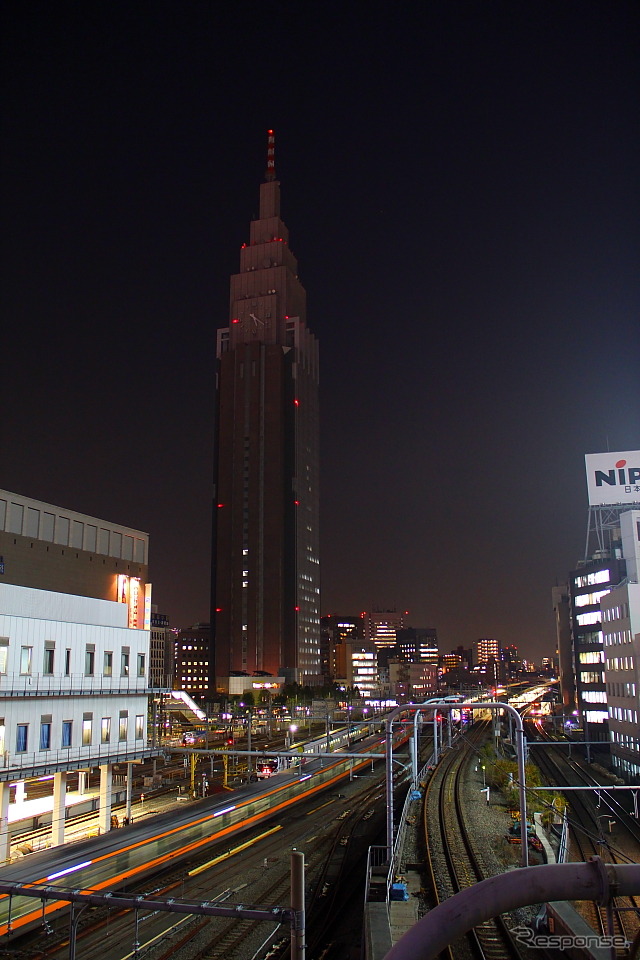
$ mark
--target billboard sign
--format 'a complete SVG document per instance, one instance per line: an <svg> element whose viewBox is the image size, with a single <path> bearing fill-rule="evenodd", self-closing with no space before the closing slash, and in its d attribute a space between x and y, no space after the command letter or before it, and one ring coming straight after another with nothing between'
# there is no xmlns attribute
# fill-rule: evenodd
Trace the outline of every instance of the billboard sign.
<svg viewBox="0 0 640 960"><path fill-rule="evenodd" d="M640 451L629 451L593 454L585 455L589 506L628 504L640 504Z"/></svg>

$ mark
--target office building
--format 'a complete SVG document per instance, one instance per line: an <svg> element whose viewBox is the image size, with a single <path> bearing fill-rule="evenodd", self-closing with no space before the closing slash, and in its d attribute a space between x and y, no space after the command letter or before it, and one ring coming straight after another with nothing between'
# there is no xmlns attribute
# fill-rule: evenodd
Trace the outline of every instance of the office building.
<svg viewBox="0 0 640 960"><path fill-rule="evenodd" d="M374 643L378 651L395 647L397 640L398 631L404 627L404 614L395 610L385 610L375 609L371 612L366 612L362 614L364 625L364 633L365 639L370 640Z"/></svg>
<svg viewBox="0 0 640 960"><path fill-rule="evenodd" d="M501 658L500 644L498 640L490 638L484 638L476 640L474 644L475 658L475 665L487 664L491 660L499 661Z"/></svg>
<svg viewBox="0 0 640 960"><path fill-rule="evenodd" d="M389 686L390 694L400 702L421 702L428 697L432 697L438 692L438 667L437 662L419 661L411 662L399 659L391 658L388 665L389 671Z"/></svg>
<svg viewBox="0 0 640 960"><path fill-rule="evenodd" d="M177 631L172 640L173 648L173 672L175 689L183 691L197 702L202 703L208 698L209 688L209 657L211 642L211 631L210 624L197 624Z"/></svg>
<svg viewBox="0 0 640 960"><path fill-rule="evenodd" d="M239 272L231 277L229 323L217 335L214 536L212 572L212 626L214 633L211 662L219 691L228 688L228 678L237 673L265 673L283 677L289 682L314 685L322 683L319 604L320 598L319 533L318 343L306 323L306 293L298 277L297 261L289 245L289 235L280 213L280 184L276 178L273 154L273 133L269 131L266 180L260 186L259 215L250 225L249 241L241 247Z"/></svg>
<svg viewBox="0 0 640 960"><path fill-rule="evenodd" d="M328 666L327 681L331 682L347 678L347 643L363 640L363 623L360 617L354 617L335 615L329 615L321 618L321 628L323 640L323 648L326 648L326 655Z"/></svg>
<svg viewBox="0 0 640 960"><path fill-rule="evenodd" d="M630 783L640 783L640 586L638 582L638 573L640 569L640 510L632 510L620 515L621 540L626 566L627 576L607 594L601 598L602 634L606 688L606 697L612 766L617 774Z"/></svg>
<svg viewBox="0 0 640 960"><path fill-rule="evenodd" d="M571 610L572 639L578 716L587 740L608 743L609 737L605 671L605 654L603 644L601 600L627 575L624 559L599 556L588 561L569 574L569 590Z"/></svg>
<svg viewBox="0 0 640 960"><path fill-rule="evenodd" d="M438 664L439 654L437 632L435 628L421 628L407 627L396 630L397 643L396 648L399 658L412 663L425 663Z"/></svg>
<svg viewBox="0 0 640 960"><path fill-rule="evenodd" d="M344 690L357 688L362 696L370 698L380 696L380 689L377 660L377 652L372 642L364 640L354 632L333 645L332 650L332 681Z"/></svg>
<svg viewBox="0 0 640 960"><path fill-rule="evenodd" d="M167 615L159 613L154 605L151 612L150 649L150 667L149 671L150 685L154 687L173 687L173 648L172 643L174 636L169 624L169 619Z"/></svg>
<svg viewBox="0 0 640 960"><path fill-rule="evenodd" d="M640 451L589 454L585 456L586 477L589 506L584 561L569 575L568 592L570 607L571 636L578 720L582 725L585 740L610 744L609 724L613 716L608 705L608 685L619 693L630 680L619 675L619 655L629 659L632 655L631 649L611 655L611 663L605 667L610 648L618 648L614 630L608 633L608 644L605 650L602 618L609 593L627 580L637 580L636 533L633 521L640 504ZM558 642L561 670L565 669L562 657L567 639L559 634ZM615 676L609 681L608 675L611 670ZM620 630L627 631L631 626L627 624ZM616 701L615 710L623 709ZM559 627L563 625L562 619L558 618Z"/></svg>

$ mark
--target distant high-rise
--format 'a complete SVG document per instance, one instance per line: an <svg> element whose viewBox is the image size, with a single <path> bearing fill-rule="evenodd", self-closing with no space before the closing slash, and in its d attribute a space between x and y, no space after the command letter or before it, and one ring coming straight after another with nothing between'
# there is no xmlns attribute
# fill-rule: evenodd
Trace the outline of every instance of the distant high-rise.
<svg viewBox="0 0 640 960"><path fill-rule="evenodd" d="M371 612L361 614L364 621L365 638L374 642L377 650L395 647L397 640L397 632L404 627L404 614L395 610L381 610L375 609Z"/></svg>
<svg viewBox="0 0 640 960"><path fill-rule="evenodd" d="M406 661L414 663L429 663L438 664L439 652L436 628L418 628L408 627L397 629L397 651L399 656Z"/></svg>
<svg viewBox="0 0 640 960"><path fill-rule="evenodd" d="M273 151L273 131L269 131L266 178L260 187L259 218L251 222L249 242L241 247L240 272L231 277L229 326L218 331L217 350L214 533L212 581L213 668L219 689L225 690L225 678L238 673L265 672L301 683L321 683L320 635L318 353L318 343L306 324L306 295L297 273L297 262L288 245L288 231L280 216L280 183L276 180Z"/></svg>
<svg viewBox="0 0 640 960"><path fill-rule="evenodd" d="M500 660L500 644L498 640L491 638L481 638L474 642L475 652L475 660L476 664L483 664L487 663L492 659L496 661Z"/></svg>

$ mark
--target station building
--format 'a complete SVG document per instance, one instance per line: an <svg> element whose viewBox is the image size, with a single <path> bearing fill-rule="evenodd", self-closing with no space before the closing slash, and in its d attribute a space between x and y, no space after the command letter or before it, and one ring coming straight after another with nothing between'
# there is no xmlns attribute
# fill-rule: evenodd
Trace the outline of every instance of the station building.
<svg viewBox="0 0 640 960"><path fill-rule="evenodd" d="M128 764L128 791L130 800L131 764L160 752L148 745L149 653L152 585L148 582L148 534L0 489L0 861L9 857L9 807L24 803L29 780L53 777L52 845L63 843L68 779L83 792L88 774L97 767L100 771L99 822L102 832L110 829L114 763Z"/></svg>

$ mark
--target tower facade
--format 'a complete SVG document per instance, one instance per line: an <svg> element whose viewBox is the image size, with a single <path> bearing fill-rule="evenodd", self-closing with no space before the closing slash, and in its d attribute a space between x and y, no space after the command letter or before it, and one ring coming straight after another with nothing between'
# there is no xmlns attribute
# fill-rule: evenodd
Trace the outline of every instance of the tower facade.
<svg viewBox="0 0 640 960"><path fill-rule="evenodd" d="M218 689L225 689L224 679L235 674L270 674L301 683L321 683L319 527L319 382L318 343L306 324L306 293L298 277L296 259L290 249L288 231L280 216L280 185L276 178L273 156L273 131L269 131L266 179L260 186L259 217L250 224L249 242L242 245L239 272L231 277L229 326L217 331L217 414L215 478L212 623L214 627L213 657Z"/></svg>

